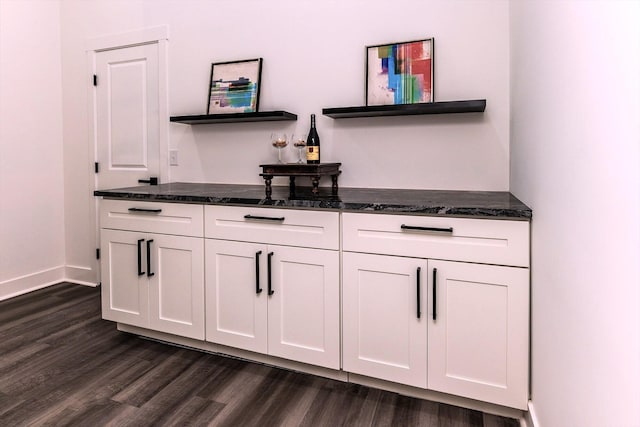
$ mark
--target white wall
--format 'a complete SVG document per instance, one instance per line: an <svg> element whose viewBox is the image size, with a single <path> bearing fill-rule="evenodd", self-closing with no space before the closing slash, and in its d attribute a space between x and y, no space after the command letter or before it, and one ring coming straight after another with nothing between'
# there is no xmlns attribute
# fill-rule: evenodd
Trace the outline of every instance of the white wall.
<svg viewBox="0 0 640 427"><path fill-rule="evenodd" d="M532 240L532 403L539 427L570 426L640 426L640 41L640 3L633 1L520 1L511 3L511 118L511 191L533 208Z"/></svg>
<svg viewBox="0 0 640 427"><path fill-rule="evenodd" d="M271 123L192 127L176 124L171 125L171 145L179 150L183 164L172 171L172 178L179 180L261 184L259 164L274 161L277 155L267 141L271 128L308 133L310 113L317 113L323 160L343 162L340 186L480 190L508 190L508 138L508 3L503 1L432 1L398 0L391 5L386 1L279 1L264 2L185 2L165 2L166 7L148 10L156 23L168 22L170 27L170 112L174 115L205 113L210 62L263 56L264 62L261 110L283 109L299 114L298 123ZM437 100L449 100L487 98L488 107L485 115L408 117L400 118L334 120L321 115L322 107L364 105L364 54L366 45L431 37L435 37L435 95ZM291 159L295 152L288 150Z"/></svg>
<svg viewBox="0 0 640 427"><path fill-rule="evenodd" d="M0 0L0 299L24 290L62 279L64 275L64 207L62 143L62 111L60 17L59 1L29 0Z"/></svg>
<svg viewBox="0 0 640 427"><path fill-rule="evenodd" d="M267 141L272 130L308 132L310 112L318 114L323 160L343 162L340 186L477 190L508 190L509 168L509 83L508 1L396 0L392 6L381 0L358 1L222 0L215 1L181 0L62 0L62 43L66 217L67 262L90 274L97 267L92 253L96 246L89 206L92 196L86 184L92 182L88 99L86 39L164 25L169 27L169 115L205 114L211 62L264 57L260 111L282 109L298 114L298 122L256 123L194 126L170 124L169 147L179 150L179 166L170 168L170 181L262 184L259 164L276 161L275 151ZM486 114L405 117L335 121L321 115L322 107L364 105L364 54L366 45L426 38L435 37L435 100L487 99ZM285 179L274 184L287 185Z"/></svg>

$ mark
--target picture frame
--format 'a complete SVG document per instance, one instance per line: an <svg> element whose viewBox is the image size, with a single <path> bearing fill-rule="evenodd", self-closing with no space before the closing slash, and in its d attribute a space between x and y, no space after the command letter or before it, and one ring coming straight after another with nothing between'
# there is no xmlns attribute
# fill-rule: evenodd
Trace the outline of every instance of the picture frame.
<svg viewBox="0 0 640 427"><path fill-rule="evenodd" d="M404 42L390 43L366 47L366 90L366 106L379 105L409 104L434 102L434 38Z"/></svg>
<svg viewBox="0 0 640 427"><path fill-rule="evenodd" d="M216 114L253 113L258 112L259 106L260 84L262 65L262 58L255 59L221 62L211 64L211 69L207 115Z"/></svg>

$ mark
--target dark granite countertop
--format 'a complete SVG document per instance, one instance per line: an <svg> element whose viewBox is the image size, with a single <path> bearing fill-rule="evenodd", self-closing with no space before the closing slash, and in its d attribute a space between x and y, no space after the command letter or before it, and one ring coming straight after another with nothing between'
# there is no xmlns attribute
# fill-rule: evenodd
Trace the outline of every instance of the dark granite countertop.
<svg viewBox="0 0 640 427"><path fill-rule="evenodd" d="M288 207L302 209L323 209L347 212L371 212L438 216L436 215L506 219L531 220L532 210L509 192L421 190L358 188L340 188L337 196L331 195L331 188L321 188L318 196L312 195L310 189L305 187L297 188L295 198L289 198L289 188L284 186L275 186L270 200L265 198L265 187L261 185L244 185L197 183L168 183L155 186L145 186L95 191L93 195L113 199L123 199L149 201L228 205L279 207Z"/></svg>

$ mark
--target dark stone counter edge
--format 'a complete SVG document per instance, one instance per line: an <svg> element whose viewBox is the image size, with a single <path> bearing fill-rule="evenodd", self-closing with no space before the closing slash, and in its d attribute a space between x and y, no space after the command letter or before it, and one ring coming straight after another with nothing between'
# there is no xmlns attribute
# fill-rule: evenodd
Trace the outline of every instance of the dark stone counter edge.
<svg viewBox="0 0 640 427"><path fill-rule="evenodd" d="M327 199L328 200L296 199L277 199L273 200L250 198L218 197L196 195L152 194L125 192L120 192L116 190L96 190L93 195L111 199L118 199L135 200L151 202L164 202L198 204L242 206L253 206L286 208L332 210L344 212L355 212L422 215L429 216L447 216L497 219L532 220L532 210L524 205L520 208L446 206L373 203L346 202Z"/></svg>

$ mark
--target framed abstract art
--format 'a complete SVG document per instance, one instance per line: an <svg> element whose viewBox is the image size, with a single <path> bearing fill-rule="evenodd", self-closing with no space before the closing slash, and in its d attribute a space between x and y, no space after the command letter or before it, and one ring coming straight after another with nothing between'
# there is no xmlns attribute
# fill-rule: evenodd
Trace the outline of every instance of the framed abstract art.
<svg viewBox="0 0 640 427"><path fill-rule="evenodd" d="M213 63L211 69L210 87L207 114L244 113L250 113L257 112L259 105L260 83L262 64L262 58L248 60Z"/></svg>
<svg viewBox="0 0 640 427"><path fill-rule="evenodd" d="M429 39L372 46L366 47L366 105L383 105L423 103L434 102L434 79L433 64L434 42L433 37Z"/></svg>

